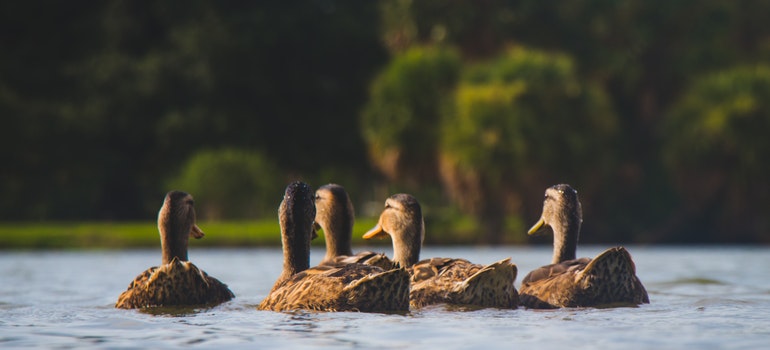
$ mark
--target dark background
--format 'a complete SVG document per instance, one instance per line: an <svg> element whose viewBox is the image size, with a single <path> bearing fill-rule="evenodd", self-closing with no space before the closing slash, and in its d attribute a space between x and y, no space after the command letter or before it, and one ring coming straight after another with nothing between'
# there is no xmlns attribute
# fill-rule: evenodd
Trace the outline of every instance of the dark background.
<svg viewBox="0 0 770 350"><path fill-rule="evenodd" d="M333 181L347 186L361 215L375 215L385 196L400 190L415 193L427 208L430 222L451 222L459 214L482 221L498 215L508 220L502 231L525 228L538 217L545 186L567 181L580 191L586 217L584 241L668 242L770 242L768 159L770 155L770 75L766 74L770 52L770 3L762 1L485 1L305 1L301 2L205 1L3 1L0 9L0 221L145 220L153 218L165 192L184 183L199 203L215 203L200 215L214 219L273 217L285 183L300 178L316 186ZM383 131L396 125L379 106L401 106L399 100L377 92L377 81L391 72L409 82L413 74L393 67L411 52L433 49L450 51L449 79L409 93L415 105L443 87L450 101L473 67L487 67L513 49L535 50L571 61L570 81L595 86L608 101L614 126L606 140L584 119L592 116L591 104L574 113L575 123L542 119L535 130L558 130L540 135L524 132L539 143L525 154L534 172L501 171L501 190L477 190L480 200L500 214L462 203L469 194L454 187L439 164L442 156L453 155L438 142L428 146L429 152L390 170L364 130ZM410 125L418 125L394 146L402 157L414 150L409 143L428 135L451 135L443 112L416 113ZM573 129L588 126L575 134L577 145L588 145L585 152L573 154L558 148L559 130ZM564 103L546 89L533 94L532 106ZM215 154L195 167L190 165L196 154ZM386 115L376 124L362 115ZM495 172L478 165L476 175ZM502 238L488 235L479 237L494 243ZM216 193L227 194L217 209ZM505 152L492 164L506 164ZM220 156L224 149L234 152L232 158ZM550 163L536 163L551 153ZM228 210L228 203L246 210ZM258 164L243 171L243 164Z"/></svg>

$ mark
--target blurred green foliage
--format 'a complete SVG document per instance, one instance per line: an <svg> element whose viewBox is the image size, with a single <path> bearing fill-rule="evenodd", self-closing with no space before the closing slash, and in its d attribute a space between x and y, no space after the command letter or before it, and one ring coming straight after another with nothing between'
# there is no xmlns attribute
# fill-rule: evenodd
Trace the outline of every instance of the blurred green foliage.
<svg viewBox="0 0 770 350"><path fill-rule="evenodd" d="M521 211L523 196L527 188L536 183L540 189L559 181L574 181L582 184L581 195L589 194L602 186L615 162L616 117L604 92L596 86L585 82L576 75L571 58L561 55L517 48L508 51L489 62L477 62L469 67L454 96L455 107L443 121L441 144L442 178L455 201L478 216L489 234L488 241L499 241L503 235L505 216Z"/></svg>
<svg viewBox="0 0 770 350"><path fill-rule="evenodd" d="M168 187L182 190L194 194L197 204L197 211L202 219L211 220L222 220L255 217L269 213L273 214L282 196L282 188L276 185L284 182L281 172L269 159L258 153L226 148L219 150L202 150L192 156L183 167L180 175L169 183Z"/></svg>
<svg viewBox="0 0 770 350"><path fill-rule="evenodd" d="M770 155L763 133L767 130L766 62L770 61L770 2L750 0L614 1L407 0L355 1L313 0L304 3L118 0L95 1L0 1L0 221L146 220L155 216L164 193L179 184L194 195L203 217L271 218L286 182L300 178L315 187L334 181L347 187L360 215L376 215L388 194L409 191L418 196L425 210L429 236L446 238L461 230L462 240L522 242L523 228L538 218L545 187L565 181L577 188L584 204L584 242L768 242L766 160ZM234 157L238 170L225 170L229 155L223 153L185 170L200 153L229 149L262 156L261 160ZM223 199L237 183L245 191ZM271 166L275 174L262 173Z"/></svg>
<svg viewBox="0 0 770 350"><path fill-rule="evenodd" d="M391 180L402 180L425 181L435 177L437 144L440 128L441 106L445 103L457 80L460 68L460 56L451 49L415 47L393 58L385 68L373 81L369 100L362 114L363 136L374 164Z"/></svg>
<svg viewBox="0 0 770 350"><path fill-rule="evenodd" d="M47 223L0 223L0 249L56 249L95 248L135 248L146 247L159 248L160 241L156 224L152 222L49 222ZM190 249L194 251L195 247L225 247L267 245L281 246L280 226L274 217L247 221L208 221L198 222L199 227L206 233L202 239L190 239ZM390 240L372 241L365 241L362 237L365 232L376 224L376 219L363 219L354 227L353 242L358 245L390 245ZM326 246L322 235L312 241L312 246L321 247Z"/></svg>
<svg viewBox="0 0 770 350"><path fill-rule="evenodd" d="M760 239L760 233L770 230L769 206L770 190L768 183L770 144L767 135L770 123L770 65L750 65L737 67L707 75L695 80L691 86L673 107L663 129L665 137L664 159L678 190L684 198L683 204L687 209L688 219L698 223L702 231L715 224L719 229L747 240Z"/></svg>
<svg viewBox="0 0 770 350"><path fill-rule="evenodd" d="M0 174L0 220L146 219L154 216L169 179L178 175L181 167L198 150L229 147L267 153L283 172L283 178L304 178L324 167L354 169L354 177L364 178L372 172L365 166L367 154L359 134L358 113L364 102L369 79L386 57L376 26L378 15L376 3L356 2L344 6L322 0L302 6L280 2L145 1L63 2L42 1L0 3L0 112L4 124L0 131L2 170ZM273 185L283 189L285 181Z"/></svg>

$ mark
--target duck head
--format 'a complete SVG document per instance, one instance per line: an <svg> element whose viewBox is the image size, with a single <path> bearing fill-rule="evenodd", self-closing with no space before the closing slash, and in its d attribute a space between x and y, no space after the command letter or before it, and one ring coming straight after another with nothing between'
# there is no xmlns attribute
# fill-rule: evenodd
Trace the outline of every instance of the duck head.
<svg viewBox="0 0 770 350"><path fill-rule="evenodd" d="M533 235L545 232L547 227L550 227L554 236L554 253L552 263L559 263L566 260L576 259L576 251L582 219L582 208L576 191L570 185L564 184L559 184L546 189L542 213L540 219L528 230L528 235Z"/></svg>
<svg viewBox="0 0 770 350"><path fill-rule="evenodd" d="M198 240L203 237L204 233L196 224L196 217L193 198L190 194L180 191L170 191L166 195L162 206L158 215L158 227L161 239L162 257L162 263L166 264L170 262L175 258L181 261L188 261L187 249L190 235Z"/></svg>
<svg viewBox="0 0 770 350"><path fill-rule="evenodd" d="M408 267L413 265L419 260L419 256L425 232L424 222L420 205L416 198L408 194L395 194L388 198L385 203L385 207L379 218L377 225L363 236L364 239L369 239L377 237L386 237L390 236L393 242L394 255L392 260L403 267Z"/></svg>
<svg viewBox="0 0 770 350"><path fill-rule="evenodd" d="M309 268L310 243L314 230L313 225L316 212L313 193L311 187L305 183L297 181L290 184L286 187L284 196L279 208L279 221L281 229L283 248L284 264L282 277L287 277Z"/></svg>
<svg viewBox="0 0 770 350"><path fill-rule="evenodd" d="M323 229L326 243L326 254L323 261L331 260L337 256L348 256L353 255L351 247L352 233L354 222L354 211L352 203L346 191L342 186L335 184L328 184L318 188L315 193L315 206L316 210L314 230Z"/></svg>

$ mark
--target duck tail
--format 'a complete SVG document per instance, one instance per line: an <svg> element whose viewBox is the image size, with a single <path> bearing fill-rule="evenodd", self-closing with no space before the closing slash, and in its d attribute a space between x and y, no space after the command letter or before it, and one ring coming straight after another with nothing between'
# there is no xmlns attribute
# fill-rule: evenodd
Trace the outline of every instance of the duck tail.
<svg viewBox="0 0 770 350"><path fill-rule="evenodd" d="M614 247L606 250L600 254L589 263L582 272L580 279L585 286L593 286L592 290L600 300L600 303L613 304L636 304L649 303L647 292L637 277L635 265L629 252L623 247Z"/></svg>
<svg viewBox="0 0 770 350"><path fill-rule="evenodd" d="M396 269L398 266L383 253L372 253L366 257L366 258L361 262L365 264L379 267L386 271L389 270Z"/></svg>
<svg viewBox="0 0 770 350"><path fill-rule="evenodd" d="M405 312L409 311L409 285L410 277L407 271L403 268L398 268L374 274L368 275L358 280L352 282L344 288L348 293L348 301L353 307L359 311L370 312Z"/></svg>
<svg viewBox="0 0 770 350"><path fill-rule="evenodd" d="M467 304L485 307L509 308L517 308L519 301L518 292L514 286L514 282L517 275L517 266L510 262L511 258L507 258L484 267L468 278L454 287L452 292L454 301L459 304Z"/></svg>

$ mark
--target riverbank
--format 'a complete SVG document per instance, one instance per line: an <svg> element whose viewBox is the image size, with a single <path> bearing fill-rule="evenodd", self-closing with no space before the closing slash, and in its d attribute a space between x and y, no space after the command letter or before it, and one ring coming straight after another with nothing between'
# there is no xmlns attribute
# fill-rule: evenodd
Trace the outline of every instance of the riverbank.
<svg viewBox="0 0 770 350"><path fill-rule="evenodd" d="M129 248L154 247L159 245L159 237L156 222L61 222L39 223L0 223L0 249L71 249ZM276 220L257 220L253 221L200 222L199 227L207 234L200 240L190 239L191 246L223 247L236 246L268 246L281 244L280 229ZM354 243L362 243L361 237L365 231L375 225L376 221L362 219L354 232ZM319 235L314 245L323 243L323 235Z"/></svg>
<svg viewBox="0 0 770 350"><path fill-rule="evenodd" d="M156 222L57 222L35 223L0 223L0 249L102 249L156 247L160 244ZM191 239L190 246L217 247L281 246L280 228L276 219L265 219L263 220L241 221L199 222L199 226L206 234L201 240ZM426 243L447 245L468 244L477 244L481 236L473 232L479 232L473 223L464 218L450 225L435 225L427 234ZM376 225L377 218L356 219L353 235L353 245L391 245L390 240L381 240L365 241L361 238L364 233ZM322 230L312 244L316 246L325 244Z"/></svg>

